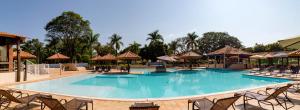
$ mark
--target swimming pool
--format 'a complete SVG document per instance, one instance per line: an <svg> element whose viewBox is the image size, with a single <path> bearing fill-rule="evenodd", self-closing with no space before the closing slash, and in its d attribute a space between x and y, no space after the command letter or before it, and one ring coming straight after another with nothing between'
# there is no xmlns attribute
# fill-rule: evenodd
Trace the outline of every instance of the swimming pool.
<svg viewBox="0 0 300 110"><path fill-rule="evenodd" d="M66 95L74 96L91 97L102 99L131 99L174 98L189 96L202 95L218 93L231 91L236 90L246 89L264 86L273 84L290 82L286 79L257 77L244 75L248 71L237 71L217 69L203 69L201 70L177 71L166 73L156 73L135 75L131 74L127 75L107 75L87 74L68 77L38 82L16 85L13 87L20 89Z"/></svg>

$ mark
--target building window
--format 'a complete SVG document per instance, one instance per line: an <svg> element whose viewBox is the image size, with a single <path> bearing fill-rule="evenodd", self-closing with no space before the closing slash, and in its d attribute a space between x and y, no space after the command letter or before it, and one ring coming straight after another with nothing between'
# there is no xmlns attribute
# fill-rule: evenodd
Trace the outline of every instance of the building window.
<svg viewBox="0 0 300 110"><path fill-rule="evenodd" d="M8 56L7 58L8 53L7 46L0 46L0 62L8 62Z"/></svg>

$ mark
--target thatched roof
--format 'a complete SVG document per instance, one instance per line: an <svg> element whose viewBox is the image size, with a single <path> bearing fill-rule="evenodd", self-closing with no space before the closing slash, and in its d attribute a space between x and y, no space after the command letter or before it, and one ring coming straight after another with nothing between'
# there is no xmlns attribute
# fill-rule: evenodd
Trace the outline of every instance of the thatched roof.
<svg viewBox="0 0 300 110"><path fill-rule="evenodd" d="M300 49L300 35L298 36L296 36L288 39L280 40L278 41L279 45L280 45L285 48L296 49Z"/></svg>
<svg viewBox="0 0 300 110"><path fill-rule="evenodd" d="M111 61L116 60L118 59L113 55L109 53L110 54L108 54L104 56L99 58L99 60L107 61Z"/></svg>
<svg viewBox="0 0 300 110"><path fill-rule="evenodd" d="M174 58L167 55L166 55L164 56L157 57L157 59L165 61L174 62L177 60L175 59Z"/></svg>
<svg viewBox="0 0 300 110"><path fill-rule="evenodd" d="M260 54L256 55L250 56L250 58L255 59L266 59L265 55L258 55Z"/></svg>
<svg viewBox="0 0 300 110"><path fill-rule="evenodd" d="M102 56L98 55L94 57L90 60L96 61L102 58Z"/></svg>
<svg viewBox="0 0 300 110"><path fill-rule="evenodd" d="M117 58L123 60L135 60L140 59L140 56L139 56L134 53L130 51L128 51L118 56Z"/></svg>
<svg viewBox="0 0 300 110"><path fill-rule="evenodd" d="M300 49L289 53L288 54L289 57L300 57Z"/></svg>
<svg viewBox="0 0 300 110"><path fill-rule="evenodd" d="M21 59L32 59L36 58L36 56L31 54L31 53L24 51L20 51L20 55ZM14 52L13 54L13 58L16 59L17 59L17 52Z"/></svg>
<svg viewBox="0 0 300 110"><path fill-rule="evenodd" d="M59 60L70 59L70 58L62 54L58 53L55 54L47 58L49 60Z"/></svg>
<svg viewBox="0 0 300 110"><path fill-rule="evenodd" d="M210 53L207 54L210 55L225 55L223 54L230 55L251 55L251 54L240 49L229 46L225 46L225 47Z"/></svg>
<svg viewBox="0 0 300 110"><path fill-rule="evenodd" d="M0 32L0 36L3 37L11 38L16 39L20 39L21 41L25 41L26 37L24 36L13 34L5 32Z"/></svg>
<svg viewBox="0 0 300 110"><path fill-rule="evenodd" d="M181 59L196 59L201 58L201 55L198 54L192 51L185 53L180 56Z"/></svg>

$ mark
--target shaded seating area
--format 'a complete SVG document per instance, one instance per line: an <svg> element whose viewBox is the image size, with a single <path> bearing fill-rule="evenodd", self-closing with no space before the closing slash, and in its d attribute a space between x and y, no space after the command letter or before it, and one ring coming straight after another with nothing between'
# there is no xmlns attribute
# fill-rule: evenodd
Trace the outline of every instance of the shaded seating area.
<svg viewBox="0 0 300 110"><path fill-rule="evenodd" d="M189 69L191 69L192 71L193 66L192 65L195 61L201 58L202 56L195 52L191 51L189 52L187 52L181 55L179 58L184 60L184 62L188 62L189 63L189 67L188 65Z"/></svg>
<svg viewBox="0 0 300 110"><path fill-rule="evenodd" d="M13 50L12 46L15 45L16 45L16 53L17 59L16 57L17 62L17 66L16 81L17 82L21 81L21 60L20 53L21 51L20 44L24 42L26 38L26 37L19 35L9 33L5 32L0 32L0 71L13 71Z"/></svg>
<svg viewBox="0 0 300 110"><path fill-rule="evenodd" d="M130 65L133 60L139 60L140 58L141 57L136 54L130 51L128 51L122 54L117 57L119 59L117 60L122 60L127 62L127 67L126 68L128 73L130 73Z"/></svg>
<svg viewBox="0 0 300 110"><path fill-rule="evenodd" d="M240 49L229 46L224 46L226 47L217 50L213 52L211 52L207 54L208 58L208 60L213 59L213 64L215 65L211 67L213 68L220 68L216 66L218 65L216 64L223 64L222 68L238 69L242 69L251 68L249 67L250 63L250 59L249 57L253 54L244 51ZM212 66L208 66L210 67Z"/></svg>

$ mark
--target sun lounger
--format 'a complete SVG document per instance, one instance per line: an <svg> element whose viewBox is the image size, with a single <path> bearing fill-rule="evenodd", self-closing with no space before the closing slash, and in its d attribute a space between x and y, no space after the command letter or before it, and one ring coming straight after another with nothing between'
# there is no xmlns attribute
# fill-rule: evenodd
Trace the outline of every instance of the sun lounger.
<svg viewBox="0 0 300 110"><path fill-rule="evenodd" d="M64 99L60 100L60 101L56 99L47 97L38 97L38 99L42 102L41 109L44 109L45 107L46 106L52 110L81 110L84 106L86 110L88 110L88 104L91 103L92 105L92 110L93 108L93 101L88 99L79 99L75 98L69 101L68 101ZM64 102L64 103L61 102L65 101Z"/></svg>
<svg viewBox="0 0 300 110"><path fill-rule="evenodd" d="M26 97L25 95L24 97L25 93L19 92L21 91L8 90L4 90L0 89L0 96L2 104L1 102L0 105L1 103L0 108L2 108L7 109L11 103L12 102L18 103L21 104L26 104L24 105L29 106L30 103L36 101L37 97L53 97L49 95L36 94L32 95L26 94ZM13 95L16 94L20 94L16 96Z"/></svg>
<svg viewBox="0 0 300 110"><path fill-rule="evenodd" d="M131 110L159 110L159 107L161 107L157 105L152 102L145 102L143 103L135 103L128 108Z"/></svg>
<svg viewBox="0 0 300 110"><path fill-rule="evenodd" d="M227 110L231 105L235 110L234 103L242 96L238 94L235 94L234 97L225 98L217 100L215 99L212 101L206 98L200 99L194 99L188 100L188 103L193 103L192 106L192 110ZM189 110L189 104L188 106L188 110Z"/></svg>
<svg viewBox="0 0 300 110"><path fill-rule="evenodd" d="M274 104L269 100L275 100L278 104L279 105L283 107L285 109L287 109L292 108L290 107L288 108L286 102L289 101L289 100L285 98L279 97L280 94L284 94L284 92L286 92L292 85L293 84L288 84L288 85L281 87L280 87L277 89L272 93L270 94L266 92L268 91L258 91L257 93L248 91L239 93L237 93L245 97L243 98L244 102L244 109L246 109L246 102L248 102L248 100L253 100L251 99L257 100L260 107L261 107L261 103L268 105L271 105L273 110L274 110Z"/></svg>

